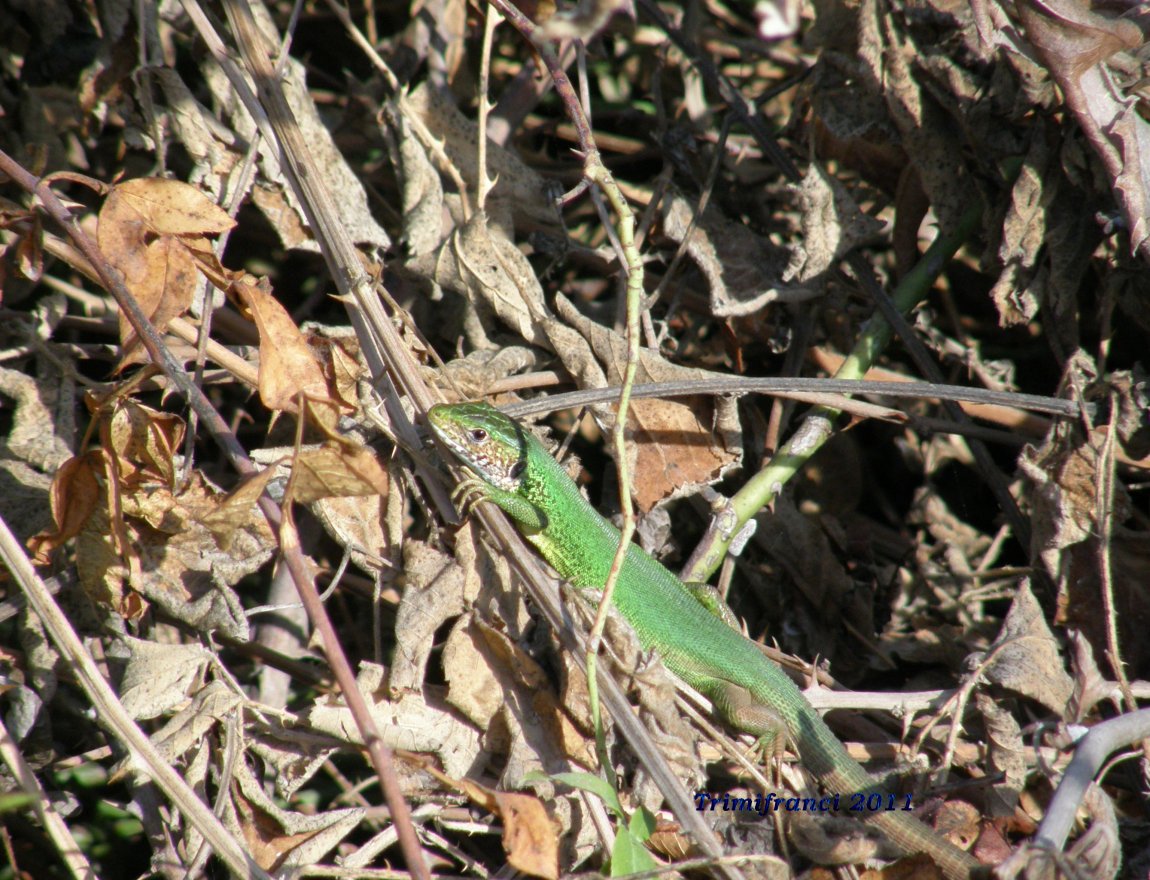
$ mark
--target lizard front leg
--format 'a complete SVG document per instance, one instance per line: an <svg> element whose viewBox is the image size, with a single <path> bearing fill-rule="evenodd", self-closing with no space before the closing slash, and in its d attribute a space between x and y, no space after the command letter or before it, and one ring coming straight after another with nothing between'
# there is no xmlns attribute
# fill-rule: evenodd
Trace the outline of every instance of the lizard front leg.
<svg viewBox="0 0 1150 880"><path fill-rule="evenodd" d="M548 519L545 513L537 506L515 493L498 488L475 475L462 479L452 495L453 500L460 506L461 513L465 514L476 505L483 502L493 503L513 519L522 532L527 535L535 534L542 531L547 527Z"/></svg>

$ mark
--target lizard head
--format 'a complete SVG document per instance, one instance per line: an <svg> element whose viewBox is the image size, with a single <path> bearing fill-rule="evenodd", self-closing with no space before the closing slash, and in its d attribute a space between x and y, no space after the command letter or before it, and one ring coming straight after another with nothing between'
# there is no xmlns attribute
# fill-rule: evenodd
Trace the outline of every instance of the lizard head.
<svg viewBox="0 0 1150 880"><path fill-rule="evenodd" d="M428 411L428 421L433 432L465 466L487 483L507 491L516 491L527 467L528 442L524 427L486 403L437 404Z"/></svg>

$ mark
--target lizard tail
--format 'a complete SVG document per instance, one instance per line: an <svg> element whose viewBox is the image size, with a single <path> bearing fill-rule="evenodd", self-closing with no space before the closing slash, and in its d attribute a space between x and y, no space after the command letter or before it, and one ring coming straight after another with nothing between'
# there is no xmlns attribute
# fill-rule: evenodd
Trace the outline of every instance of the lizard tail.
<svg viewBox="0 0 1150 880"><path fill-rule="evenodd" d="M983 873L981 863L965 851L943 839L920 820L906 812L880 810L866 815L868 822L878 827L891 842L908 853L922 852L932 857L941 869L947 880L968 880ZM859 768L830 771L823 781L826 788L833 791L850 792L862 792L871 789L875 783Z"/></svg>

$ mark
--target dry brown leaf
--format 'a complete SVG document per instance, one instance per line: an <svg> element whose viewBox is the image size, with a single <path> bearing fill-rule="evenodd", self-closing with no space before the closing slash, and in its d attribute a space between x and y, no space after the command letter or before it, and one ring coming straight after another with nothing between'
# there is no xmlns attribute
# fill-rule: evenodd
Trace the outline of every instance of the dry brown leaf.
<svg viewBox="0 0 1150 880"><path fill-rule="evenodd" d="M112 523L107 511L102 505L96 507L85 522L82 530L76 537L75 554L77 573L81 585L92 601L109 607L128 620L138 619L147 609L148 605L142 596L127 587L129 580L129 566L118 549L112 533Z"/></svg>
<svg viewBox="0 0 1150 880"><path fill-rule="evenodd" d="M31 228L20 236L15 246L15 267L22 277L31 281L39 281L43 271L43 235L41 215L37 213L31 216Z"/></svg>
<svg viewBox="0 0 1150 880"><path fill-rule="evenodd" d="M1076 866L1070 870L1083 870L1092 877L1101 880L1112 880L1126 874L1119 871L1123 866L1123 857L1117 805L1111 795L1097 783L1086 786L1080 807L1080 815L1087 828L1068 848L1066 854L1066 864Z"/></svg>
<svg viewBox="0 0 1150 880"><path fill-rule="evenodd" d="M195 292L198 260L192 249L205 249L204 238L230 229L236 224L228 215L198 189L180 181L161 178L138 178L113 186L100 211L97 236L100 248L112 265L122 273L126 285L152 323L162 333L172 318L182 315L189 307ZM124 314L120 316L121 366L140 359L139 340Z"/></svg>
<svg viewBox="0 0 1150 880"><path fill-rule="evenodd" d="M185 759L189 752L193 753L188 763L195 768L185 774L190 785L196 785L200 768L207 768L203 758L211 752L212 740L205 741L212 732L237 718L245 699L230 686L221 681L209 681L206 685L195 684L193 675L182 681L175 679L172 669L166 668L161 654L175 648L166 662L166 667L181 666L180 660L191 660L191 668L197 677L202 670L203 661L214 662L210 653L200 648L201 658L183 651L190 646L145 642L156 655L148 665L167 685L165 688L147 686L155 701L145 703L142 696L134 698L138 702L132 707L124 706L135 717L143 704L156 709L163 701L171 704L162 711L176 710L161 728L150 735L156 747L165 760L173 764ZM111 781L131 772L141 784L149 779L147 771L133 760L132 754L119 761L111 774ZM187 685L191 698L180 694L180 685ZM149 717L146 711L138 717Z"/></svg>
<svg viewBox="0 0 1150 880"><path fill-rule="evenodd" d="M191 305L195 293L196 279L195 264L183 243L169 236L163 236L149 243L136 243L137 257L124 267L125 281L129 290L138 301L143 312L159 332L163 332L172 318L183 315ZM140 343L126 316L122 314L120 321L120 335L123 354L121 366L144 358L139 349ZM124 243L124 253L132 244ZM111 241L105 247L116 246Z"/></svg>
<svg viewBox="0 0 1150 880"><path fill-rule="evenodd" d="M234 801L247 849L259 865L266 870L273 871L278 870L287 854L314 835L310 832L301 832L294 834L285 833L271 821L266 814L258 810L238 796Z"/></svg>
<svg viewBox="0 0 1150 880"><path fill-rule="evenodd" d="M1059 558L1057 573L1058 590L1055 624L1084 632L1098 656L1107 657L1108 629L1116 623L1121 661L1130 669L1144 669L1150 660L1150 642L1145 637L1145 621L1150 618L1150 546L1145 530L1115 528L1109 547L1111 570L1111 609L1102 605L1103 589L1099 579L1099 555L1102 551L1095 539L1084 541L1050 556Z"/></svg>
<svg viewBox="0 0 1150 880"><path fill-rule="evenodd" d="M23 461L47 473L55 471L73 455L68 438L74 419L70 406L71 390L66 379L55 384L8 367L0 367L0 393L14 401L11 423L0 443L1 456Z"/></svg>
<svg viewBox="0 0 1150 880"><path fill-rule="evenodd" d="M260 337L259 390L262 402L271 410L299 413L300 394L315 402L332 402L322 367L293 319L273 296L265 279L253 283L245 279L233 283L229 289L256 323Z"/></svg>
<svg viewBox="0 0 1150 880"><path fill-rule="evenodd" d="M1088 716L1098 703L1111 697L1115 690L1114 682L1107 680L1098 667L1091 644L1085 633L1080 630L1073 630L1068 635L1074 683L1074 692L1065 713L1067 720L1073 723L1078 723Z"/></svg>
<svg viewBox="0 0 1150 880"><path fill-rule="evenodd" d="M549 347L541 323L547 313L543 291L529 263L503 230L488 222L486 215L476 214L453 235L444 255L450 254L455 262L454 268L464 282L473 301L487 305L496 316L519 336L533 344Z"/></svg>
<svg viewBox="0 0 1150 880"><path fill-rule="evenodd" d="M263 493L269 481L276 474L276 467L270 466L245 480L219 502L217 506L201 517L201 523L211 531L222 550L227 551L237 530L251 523L254 513L253 508Z"/></svg>
<svg viewBox="0 0 1150 880"><path fill-rule="evenodd" d="M73 457L72 444L76 412L74 405L75 387L72 371L64 361L52 355L38 358L38 366L34 375L11 367L0 366L0 408L6 411L6 430L0 438L0 514L20 540L27 541L42 532L51 534L53 523L51 500L52 476ZM50 296L37 311L42 330L46 335L51 317L61 303ZM0 287L4 270L0 267Z"/></svg>
<svg viewBox="0 0 1150 880"><path fill-rule="evenodd" d="M477 760L486 760L479 732L446 707L431 702L420 692L406 692L393 701L386 698L385 669L377 664L362 661L357 678L357 686L363 695L383 741L388 747L437 755L446 774L458 779L474 771ZM315 732L329 734L340 741L362 745L362 739L357 726L341 696L334 694L318 701L305 715L306 721Z"/></svg>
<svg viewBox="0 0 1150 880"><path fill-rule="evenodd" d="M388 561L391 557L392 540L385 528L385 506L380 495L357 496L321 498L312 503L311 509L331 537L350 554L352 563L374 577L388 567Z"/></svg>
<svg viewBox="0 0 1150 880"><path fill-rule="evenodd" d="M840 815L818 815L798 810L788 817L788 839L797 850L816 863L824 865L855 864L877 857L881 849L880 836L871 828L852 817ZM921 880L942 880L942 874L937 872L923 874ZM914 877L919 878L919 874L915 872Z"/></svg>
<svg viewBox="0 0 1150 880"><path fill-rule="evenodd" d="M1031 592L1029 581L1023 579L996 642L993 662L989 664L984 673L987 679L994 683L1036 700L1052 712L1060 716L1064 713L1073 690L1073 681L1068 674L1056 640L1050 630L1041 607Z"/></svg>
<svg viewBox="0 0 1150 880"><path fill-rule="evenodd" d="M329 744L329 739L317 740L308 729L278 726L273 726L264 737L251 743L252 753L262 762L266 778L274 776L275 794L287 802L322 769L332 754L338 750Z"/></svg>
<svg viewBox="0 0 1150 880"><path fill-rule="evenodd" d="M243 696L221 681L211 681L202 688L151 737L166 760L173 763L183 758L186 754L202 745L206 737L214 730L236 718L245 702Z"/></svg>
<svg viewBox="0 0 1150 880"><path fill-rule="evenodd" d="M536 349L526 346L507 345L496 349L480 349L446 363L434 378L435 383L451 401L480 399L489 396L490 391L497 382L538 367L542 360L541 353Z"/></svg>
<svg viewBox="0 0 1150 880"><path fill-rule="evenodd" d="M225 291L229 284L243 276L242 272L227 269L221 264L211 243L207 238L182 237L181 240L187 248L189 254L194 260L199 271L207 277L211 283L220 289Z"/></svg>
<svg viewBox="0 0 1150 880"><path fill-rule="evenodd" d="M978 838L982 825L982 817L978 809L968 802L955 799L948 799L940 807L934 817L933 826L938 833L949 839L957 845L964 849Z"/></svg>
<svg viewBox="0 0 1150 880"><path fill-rule="evenodd" d="M1029 290L1027 284L1031 271L1038 262L1039 252L1045 240L1047 208L1053 196L1046 184L1049 177L1047 170L1049 148L1045 137L1038 137L1034 141L1012 189L1010 209L1003 221L1002 241L998 252L1004 268L991 294L999 313L1000 325L1005 327L1031 320L1038 310L1039 302L1034 291Z"/></svg>
<svg viewBox="0 0 1150 880"><path fill-rule="evenodd" d="M409 539L403 543L403 567L405 588L396 615L396 631L406 634L397 643L392 663L390 685L394 691L415 690L422 687L426 676L426 666L434 644L435 633L448 621L461 616L467 607L476 601L480 584L478 577L468 578L461 563L455 558L421 540Z"/></svg>
<svg viewBox="0 0 1150 880"><path fill-rule="evenodd" d="M712 416L711 401L695 404L683 401L633 400L629 418L636 440L645 437L646 442L635 442L638 458L633 467L635 500L640 512L646 512L655 504L669 497L680 497L716 480L724 471L738 460L741 452L737 415L726 403L719 401ZM592 348L599 359L605 363L607 375L614 385L621 381L626 361L626 347L622 336L584 316L564 297L558 295L556 302L558 312ZM640 361L636 381L640 383L696 379L700 372L670 363L657 352L645 348L640 350Z"/></svg>
<svg viewBox="0 0 1150 880"><path fill-rule="evenodd" d="M501 817L504 825L503 844L511 866L529 875L554 880L559 876L558 855L559 829L539 799L527 794L496 791L465 779L459 782L472 800Z"/></svg>
<svg viewBox="0 0 1150 880"><path fill-rule="evenodd" d="M1077 299L1084 274L1089 273L1096 248L1102 238L1102 229L1093 217L1097 205L1067 178L1065 167L1073 161L1063 146L1063 156L1053 152L1050 144L1056 140L1053 123L1047 122L1035 128L1026 161L1012 189L1010 205L1002 224L1002 241L997 254L1004 269L990 292L997 308L1001 327L1033 320L1041 307L1046 317L1046 325L1056 340L1067 352L1078 346Z"/></svg>
<svg viewBox="0 0 1150 880"><path fill-rule="evenodd" d="M870 66L863 77L882 95L887 110L900 135L900 143L913 165L943 231L947 233L956 227L978 191L966 165L961 159L963 145L959 134L962 107L941 104L929 79L912 62L920 53L912 38L885 16L876 16L878 23L874 29L868 24L859 29L865 43L860 48L860 58L866 60Z"/></svg>
<svg viewBox="0 0 1150 880"><path fill-rule="evenodd" d="M415 257L432 252L440 246L444 237L444 194L442 182L432 163L428 150L413 130L412 122L389 102L384 111L392 127L397 145L394 161L402 192L401 214L403 224L401 237L410 256Z"/></svg>
<svg viewBox="0 0 1150 880"><path fill-rule="evenodd" d="M883 222L863 212L852 195L837 176L830 174L822 164L815 162L805 175L799 189L803 234L790 263L781 277L782 282L800 281L804 287L812 287L811 294L822 292L822 278L842 256L859 246L877 241L884 228Z"/></svg>
<svg viewBox="0 0 1150 880"><path fill-rule="evenodd" d="M353 449L333 445L302 451L293 458L292 499L301 503L309 503L322 498L356 496L385 495L389 490L388 474L371 450L363 447Z"/></svg>
<svg viewBox="0 0 1150 880"><path fill-rule="evenodd" d="M215 161L211 182L222 188L222 179L234 166L234 154L224 154L214 136L207 109L198 103L194 94L177 71L155 64L150 74L161 87L168 112L167 117L174 142L181 143L200 168Z"/></svg>
<svg viewBox="0 0 1150 880"><path fill-rule="evenodd" d="M144 482L159 480L170 487L174 485L176 474L174 456L179 452L184 436L185 425L182 419L175 415L158 411L122 397L115 403L111 415L100 420L100 436L103 447L115 460L122 487L130 489Z"/></svg>
<svg viewBox="0 0 1150 880"><path fill-rule="evenodd" d="M330 337L312 336L312 345L325 347L329 354L329 360L333 379L331 385L332 392L349 411L354 411L358 404L359 398L358 384L365 372L363 364L357 357L359 350L358 341L354 335Z"/></svg>
<svg viewBox="0 0 1150 880"><path fill-rule="evenodd" d="M710 307L713 315L721 317L748 315L777 300L790 298L801 291L783 282L783 274L791 257L788 252L748 229L744 224L734 222L710 206L691 228L698 206L673 190L661 203L663 234L680 245L687 238L686 252L706 279L710 295Z"/></svg>
<svg viewBox="0 0 1150 880"><path fill-rule="evenodd" d="M1143 668L1150 656L1150 642L1143 637L1150 601L1147 573L1150 569L1150 545L1141 524L1125 525L1135 507L1130 492L1121 480L1116 480L1104 511L1098 494L1101 469L1115 466L1115 461L1104 456L1109 431L1122 432L1117 425L1096 426L1088 433L1076 422L1055 423L1041 447L1026 447L1019 459L1019 468L1030 482L1034 549L1058 586L1057 607L1054 623L1083 631L1099 658L1110 655L1108 628L1116 626L1122 662L1135 669ZM1068 362L1066 384L1082 389L1097 380L1097 370L1091 358L1080 351ZM1100 512L1110 520L1111 534L1107 547L1100 546L1098 536ZM1105 586L1100 579L1100 556L1109 554L1110 584ZM1100 606L1104 594L1108 594L1110 607Z"/></svg>
<svg viewBox="0 0 1150 880"><path fill-rule="evenodd" d="M680 861L690 857L699 851L697 847L691 839L681 831L677 825L671 825L664 822L658 822L647 843L652 850L672 861Z"/></svg>
<svg viewBox="0 0 1150 880"><path fill-rule="evenodd" d="M226 550L220 547L211 531L202 523L205 516L217 508L222 495L197 472L176 494L157 486L124 496L122 505L129 546L140 561L141 571L133 585L146 598L162 607L167 613L201 631L218 630L231 637L247 639L248 625L241 604L231 586L264 564L278 545L265 519L252 508L248 520L232 530Z"/></svg>
<svg viewBox="0 0 1150 880"><path fill-rule="evenodd" d="M632 439L639 450L632 475L636 502L640 511L647 511L664 499L717 478L732 459L713 439L710 401L701 400L694 404L682 401L634 400L631 405L630 420L633 426Z"/></svg>
<svg viewBox="0 0 1150 880"><path fill-rule="evenodd" d="M221 494L209 486L198 473L176 492L174 454L183 437L184 424L177 418L121 397L99 420L102 447L65 463L57 474L52 492L55 529L38 534L31 543L38 560L46 560L52 551L71 538L76 536L76 562L80 583L94 601L114 608L125 617L135 618L146 608L145 598L156 602L176 618L204 630L219 630L236 637L246 636L247 624L239 602L227 587L263 564L276 544L262 517L255 517L249 504L245 516L233 511L223 549L200 520L218 509Z"/></svg>
<svg viewBox="0 0 1150 880"><path fill-rule="evenodd" d="M128 651L128 660L120 685L121 700L126 711L136 720L149 720L169 712L187 701L194 691L200 688L213 661L212 654L197 644L165 644L124 636L120 638Z"/></svg>
<svg viewBox="0 0 1150 880"><path fill-rule="evenodd" d="M569 326L553 316L547 305L543 289L531 264L502 228L488 222L484 214L476 214L460 229L456 231L436 256L433 273L441 284L463 290L479 311L493 311L495 316L527 341L555 353L569 373L584 387L602 387L606 381L585 340Z"/></svg>
<svg viewBox="0 0 1150 880"><path fill-rule="evenodd" d="M1024 0L1015 6L1026 35L1057 81L1080 126L1109 175L1115 195L1127 219L1132 251L1145 253L1150 241L1150 173L1147 169L1147 159L1150 155L1150 124L1137 110L1138 101L1118 88L1103 62L1122 50L1136 50L1146 39L1136 22L1108 16L1078 0Z"/></svg>
<svg viewBox="0 0 1150 880"><path fill-rule="evenodd" d="M860 90L858 78L852 75L861 65L846 69L837 64L817 65L811 78L817 81L811 91L812 108L815 113L812 136L816 153L823 161L836 160L841 167L857 171L864 180L892 197L903 187L908 165L907 157L892 135L881 96L872 90ZM819 40L819 27L837 14L843 16L853 42L858 25L856 8L844 6L819 12L819 20L809 38ZM853 59L856 49L853 44L849 50Z"/></svg>
<svg viewBox="0 0 1150 880"><path fill-rule="evenodd" d="M228 214L195 187L180 181L164 178L137 178L117 184L107 198L101 213L101 223L107 213L114 222L134 226L143 225L148 233L158 236L171 235L196 237L222 233L235 227L235 222Z"/></svg>
<svg viewBox="0 0 1150 880"><path fill-rule="evenodd" d="M422 84L411 91L401 105L401 111L424 125L433 137L441 139L443 152L462 177L473 192L480 177L477 162L478 132L476 123L463 115L449 97L427 84ZM487 176L496 180L490 199L509 208L516 218L516 224L532 227L555 227L558 216L547 196L547 186L543 177L511 151L489 140L487 156Z"/></svg>
<svg viewBox="0 0 1150 880"><path fill-rule="evenodd" d="M361 823L365 812L364 808L335 809L309 814L284 809L268 795L246 760L240 760L235 766L235 781L230 790L229 810L224 821L245 839L255 860L271 872L317 864L354 829Z"/></svg>
<svg viewBox="0 0 1150 880"><path fill-rule="evenodd" d="M1035 503L1035 537L1043 553L1051 554L1088 539L1094 534L1097 507L1096 480L1097 470L1100 465L1099 452L1108 428L1096 428L1088 438L1078 426L1063 423L1054 425L1046 442L1039 448L1027 447L1019 461L1020 469L1034 483ZM1131 502L1124 489L1119 485L1113 503L1115 521L1121 523L1127 517ZM1050 554L1047 561L1056 565L1058 561Z"/></svg>
<svg viewBox="0 0 1150 880"><path fill-rule="evenodd" d="M499 682L506 701L519 708L511 728L513 756L522 749L531 751L530 761L538 763L545 748L538 743L545 741L549 749L584 766L594 766L593 744L573 721L564 702L558 698L547 676L537 662L526 653L504 632L489 626L477 618L472 618L467 636L473 640L473 647L485 657L484 665ZM454 676L461 671L457 665L452 668L449 683L454 690ZM467 681L472 676L468 670L462 670L462 680ZM505 776L503 781L518 785L519 780ZM547 756L543 755L542 764L547 765ZM515 694L513 701L506 694Z"/></svg>
<svg viewBox="0 0 1150 880"><path fill-rule="evenodd" d="M975 693L975 703L982 717L987 734L989 762L994 771L994 780L985 798L985 810L990 818L1007 818L1013 815L1019 803L1021 793L1025 786L1028 770L1025 745L1019 724L1007 708L994 697L983 691Z"/></svg>
<svg viewBox="0 0 1150 880"><path fill-rule="evenodd" d="M314 240L300 212L296 208L293 200L285 186L257 186L252 189L251 194L252 203L259 209L276 232L285 248L307 250L315 247Z"/></svg>
<svg viewBox="0 0 1150 880"><path fill-rule="evenodd" d="M107 478L106 461L102 450L94 450L84 455L70 459L61 466L53 479L50 493L52 514L55 525L53 529L44 531L30 539L29 544L35 563L41 565L48 564L51 553L67 541L80 534L91 514L101 505L104 496L99 480Z"/></svg>
<svg viewBox="0 0 1150 880"><path fill-rule="evenodd" d="M277 64L277 87L281 87L291 112L293 126L298 128L303 144L312 156L311 169L319 177L314 183L332 194L332 205L339 223L354 243L364 246L367 252L385 252L393 245L387 232L374 219L362 178L353 169L337 144L329 120L322 113L308 87L305 63L286 55ZM260 182L250 190L253 203L262 211L286 248L319 252L319 246L307 224L307 215L279 166L276 150L268 149L260 153ZM256 126L226 77L208 75L207 83L220 110L243 139L253 142L257 137ZM254 9L263 27L274 29L275 25L261 5Z"/></svg>
<svg viewBox="0 0 1150 880"><path fill-rule="evenodd" d="M262 516L255 516L249 504L247 519L233 510L227 545L223 550L201 520L219 507L222 495L196 473L176 493L170 486L171 444L184 430L176 419L124 400L104 423L100 436L114 451L102 448L65 463L56 476L52 492L55 529L34 537L32 545L39 561L70 538L76 537L76 562L80 583L95 602L111 606L127 618L137 617L145 609L144 597L159 604L171 615L203 630L221 630L232 637L246 638L247 624L241 605L229 587L268 559L276 543Z"/></svg>
<svg viewBox="0 0 1150 880"><path fill-rule="evenodd" d="M789 498L778 499L773 513L761 515L756 541L787 573L794 586L807 600L803 619L809 632L810 655L818 655L849 680L850 676L865 668L868 662L857 650L844 646L840 634L844 620L849 620L851 627L867 633L876 631L873 599L867 592L859 590L825 531L816 519L802 516Z"/></svg>
<svg viewBox="0 0 1150 880"><path fill-rule="evenodd" d="M503 844L511 866L529 875L554 880L559 876L558 856L559 846L559 828L548 812L543 802L534 796L518 793L496 792L499 810L504 822Z"/></svg>
<svg viewBox="0 0 1150 880"><path fill-rule="evenodd" d="M454 626L443 647L442 661L448 686L447 701L480 729L490 731L496 715L504 704L504 692L501 682L490 666L488 656L475 642L476 632L472 626L471 615L465 615Z"/></svg>

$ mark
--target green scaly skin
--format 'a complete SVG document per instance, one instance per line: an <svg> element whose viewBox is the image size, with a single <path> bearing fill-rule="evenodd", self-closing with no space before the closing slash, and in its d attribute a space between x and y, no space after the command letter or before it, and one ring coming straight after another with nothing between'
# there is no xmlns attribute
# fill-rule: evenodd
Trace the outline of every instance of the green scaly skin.
<svg viewBox="0 0 1150 880"><path fill-rule="evenodd" d="M658 652L667 668L711 701L719 715L733 727L770 742L781 730L796 747L803 765L832 793L848 794L873 790L874 782L849 754L790 678L752 643L710 611L670 571L633 543L629 548L612 598L617 609L635 630L643 647ZM524 427L485 403L466 403L434 406L427 415L433 432L473 475L461 483L458 493L470 502L490 501L502 509L559 575L578 588L601 589L605 584L620 537L619 531L595 511L557 461ZM867 817L897 846L908 853L923 852L933 857L950 880L966 880L980 863L906 812L875 812Z"/></svg>

